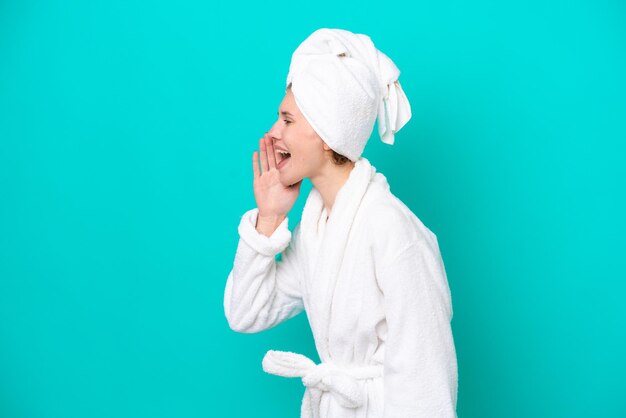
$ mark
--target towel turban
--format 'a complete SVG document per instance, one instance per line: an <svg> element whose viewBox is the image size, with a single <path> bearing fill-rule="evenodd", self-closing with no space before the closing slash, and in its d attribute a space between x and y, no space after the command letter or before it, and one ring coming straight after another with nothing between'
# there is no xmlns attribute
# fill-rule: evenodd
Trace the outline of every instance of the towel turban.
<svg viewBox="0 0 626 418"><path fill-rule="evenodd" d="M286 85L290 86L296 102L301 112L315 131L330 148L354 161L360 157L371 134L376 120L378 121L378 133L383 142L392 145L394 141L394 134L402 128L411 117L410 104L398 80L400 72L392 60L375 47L369 36L340 29L321 28L315 31L299 45L292 55Z"/></svg>

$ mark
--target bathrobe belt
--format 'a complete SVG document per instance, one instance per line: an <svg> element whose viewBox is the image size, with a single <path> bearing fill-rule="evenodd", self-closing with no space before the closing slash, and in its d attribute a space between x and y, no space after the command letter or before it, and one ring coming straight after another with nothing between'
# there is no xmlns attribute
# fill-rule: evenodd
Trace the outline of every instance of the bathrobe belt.
<svg viewBox="0 0 626 418"><path fill-rule="evenodd" d="M290 352L269 350L264 357L262 362L263 370L268 373L285 377L300 377L307 389L304 396L301 413L302 418L307 417L319 418L319 411L322 392L327 391L331 392L342 406L349 408L359 408L363 403L365 395L357 380L376 378L383 376L383 365L354 365L340 366L330 362L324 362L316 364L306 356Z"/></svg>

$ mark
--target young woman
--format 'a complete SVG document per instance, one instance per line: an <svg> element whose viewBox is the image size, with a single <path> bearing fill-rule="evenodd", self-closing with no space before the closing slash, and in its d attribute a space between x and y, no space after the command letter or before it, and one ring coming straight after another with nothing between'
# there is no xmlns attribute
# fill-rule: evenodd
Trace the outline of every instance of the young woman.
<svg viewBox="0 0 626 418"><path fill-rule="evenodd" d="M256 333L273 327L306 310L321 363L317 364L301 354L270 350L263 359L263 370L276 375L301 378L306 387L300 417L403 418L456 418L457 384L457 361L451 328L452 308L450 291L436 236L391 191L386 179L361 155L377 117L380 136L386 143L393 143L393 136L410 118L410 106L397 80L400 72L389 58L376 49L368 36L337 29L318 29L294 51L285 95L278 110L278 120L260 141L260 154L253 152L254 193L257 207L244 213L238 228L240 237L233 267L225 287L224 307L229 326L237 332ZM311 180L313 187L307 198L300 222L290 233L287 216L296 201L304 177Z"/></svg>

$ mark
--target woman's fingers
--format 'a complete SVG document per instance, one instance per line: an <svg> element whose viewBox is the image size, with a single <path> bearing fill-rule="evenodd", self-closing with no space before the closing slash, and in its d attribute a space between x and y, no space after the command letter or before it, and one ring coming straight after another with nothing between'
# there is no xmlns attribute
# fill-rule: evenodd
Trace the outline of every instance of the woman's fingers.
<svg viewBox="0 0 626 418"><path fill-rule="evenodd" d="M261 138L260 141L260 152L261 160L262 172L264 173L268 171L269 171L269 167L267 157L267 153L265 141L265 138Z"/></svg>
<svg viewBox="0 0 626 418"><path fill-rule="evenodd" d="M265 138L265 142L267 146L267 154L269 161L269 167L272 168L276 168L276 158L272 139L266 133L264 137Z"/></svg>
<svg viewBox="0 0 626 418"><path fill-rule="evenodd" d="M257 178L260 176L260 171L258 163L258 156L257 151L254 151L253 154L252 161L254 178L256 179Z"/></svg>

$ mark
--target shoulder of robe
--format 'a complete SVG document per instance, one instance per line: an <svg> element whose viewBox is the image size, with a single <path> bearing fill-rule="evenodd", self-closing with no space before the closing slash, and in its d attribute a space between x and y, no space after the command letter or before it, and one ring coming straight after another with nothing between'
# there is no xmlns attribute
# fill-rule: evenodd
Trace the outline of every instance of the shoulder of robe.
<svg viewBox="0 0 626 418"><path fill-rule="evenodd" d="M378 264L385 264L391 261L402 251L412 244L420 242L430 244L436 241L436 237L406 205L388 190L382 193L376 193L369 202L366 212L368 241L375 260L378 260Z"/></svg>

